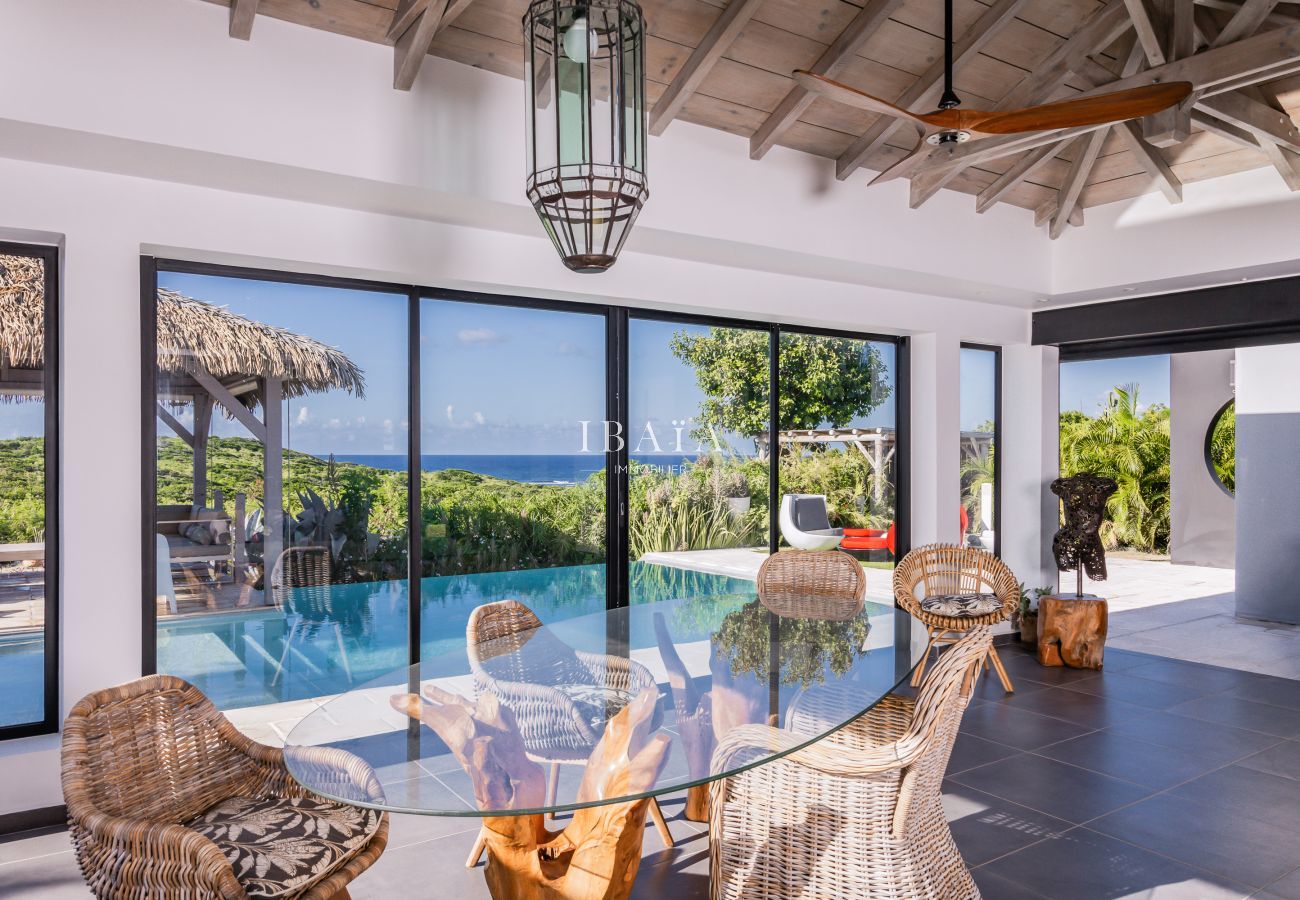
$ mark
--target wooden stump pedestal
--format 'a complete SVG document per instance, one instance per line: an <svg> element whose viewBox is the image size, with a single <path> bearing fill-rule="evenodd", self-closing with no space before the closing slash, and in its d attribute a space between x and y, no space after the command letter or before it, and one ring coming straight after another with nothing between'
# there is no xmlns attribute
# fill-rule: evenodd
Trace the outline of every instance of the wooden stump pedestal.
<svg viewBox="0 0 1300 900"><path fill-rule="evenodd" d="M1108 605L1105 599L1091 595L1076 596L1068 594L1043 596L1039 601L1037 659L1042 666L1066 666L1075 668L1102 669L1108 621Z"/></svg>

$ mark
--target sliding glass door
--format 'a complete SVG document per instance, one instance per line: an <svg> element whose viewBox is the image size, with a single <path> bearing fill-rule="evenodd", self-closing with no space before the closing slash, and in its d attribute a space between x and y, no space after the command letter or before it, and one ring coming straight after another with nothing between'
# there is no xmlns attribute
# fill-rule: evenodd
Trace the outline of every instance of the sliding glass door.
<svg viewBox="0 0 1300 900"><path fill-rule="evenodd" d="M615 437L606 430L606 317L602 314L455 300L434 296L420 300L421 588L421 645L426 655L463 643L468 614L479 604L512 598L526 604L545 621L606 608L606 442Z"/></svg>
<svg viewBox="0 0 1300 900"><path fill-rule="evenodd" d="M1000 429L1000 351L996 348L964 344L960 352L960 474L963 503L963 543L996 553L998 550L998 477L997 440Z"/></svg>
<svg viewBox="0 0 1300 900"><path fill-rule="evenodd" d="M711 598L752 595L752 585L735 579L752 579L768 550L770 468L767 447L770 413L771 330L632 317L628 324L628 388L627 397L629 601L633 603L672 598Z"/></svg>
<svg viewBox="0 0 1300 900"><path fill-rule="evenodd" d="M155 342L147 361L145 410L155 434L147 458L144 667L190 679L227 710L335 695L376 675L462 645L470 612L488 602L519 600L546 623L618 606L669 600L677 611L665 624L675 638L713 628L754 600L756 573L771 549L804 545L796 530L844 530L822 543L852 552L868 569L887 568L902 543L895 520L900 439L895 412L899 345L889 340L574 304L257 272L145 260L146 278L157 279L142 308ZM819 501L825 529L778 515L797 494ZM271 741L286 709L249 712L240 723ZM609 636L637 651L659 640L645 620L630 634ZM867 572L872 599L887 599L886 577Z"/></svg>

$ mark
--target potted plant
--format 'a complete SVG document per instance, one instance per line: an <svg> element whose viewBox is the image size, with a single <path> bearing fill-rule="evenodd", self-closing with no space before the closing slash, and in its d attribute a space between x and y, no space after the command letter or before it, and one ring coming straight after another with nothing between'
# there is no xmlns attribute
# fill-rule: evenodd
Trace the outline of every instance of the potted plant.
<svg viewBox="0 0 1300 900"><path fill-rule="evenodd" d="M732 472L720 482L719 493L726 501L731 513L735 516L741 516L748 512L751 504L751 500L748 483L743 474L739 472Z"/></svg>

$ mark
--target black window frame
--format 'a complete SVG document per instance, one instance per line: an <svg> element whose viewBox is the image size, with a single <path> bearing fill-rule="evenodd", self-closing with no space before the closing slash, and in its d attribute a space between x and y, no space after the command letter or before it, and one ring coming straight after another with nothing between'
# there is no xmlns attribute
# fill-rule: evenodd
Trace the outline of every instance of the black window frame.
<svg viewBox="0 0 1300 900"><path fill-rule="evenodd" d="M1002 455L999 449L1002 445L1003 411L1003 395L1002 354L1003 348L999 345L991 345L972 342L962 342L959 348L994 353L994 420L993 445L994 513L993 517L994 541L993 554L1000 558L1002 542ZM959 362L959 393L961 379Z"/></svg>
<svg viewBox="0 0 1300 900"><path fill-rule="evenodd" d="M60 630L59 615L61 606L60 575L60 441L59 432L60 410L60 312L61 302L59 274L60 251L57 246L0 241L0 254L29 257L42 260L44 276L44 364L42 372L44 411L44 432L43 437L45 526L43 660L43 715L39 721L0 726L0 741L57 733L60 726Z"/></svg>
<svg viewBox="0 0 1300 900"><path fill-rule="evenodd" d="M421 529L414 526L421 513L420 480L420 303L427 299L597 315L605 319L606 415L611 421L626 422L628 377L628 322L637 319L767 331L771 353L769 380L771 433L778 431L780 337L786 333L888 343L895 346L895 483L896 561L909 550L907 484L910 425L909 407L908 344L907 337L709 315L671 312L648 308L481 292L144 256L140 260L142 427L142 673L151 674L157 671L156 548L151 510L156 506L157 379L156 374L156 292L159 272L187 274L368 291L407 296L408 302L408 656L412 666L420 661L420 601ZM610 609L628 606L627 512L628 452L625 446L607 452L607 493L606 516L606 606ZM768 509L775 510L780 498L778 453L771 454ZM769 550L775 553L779 539L777 515L769 515Z"/></svg>

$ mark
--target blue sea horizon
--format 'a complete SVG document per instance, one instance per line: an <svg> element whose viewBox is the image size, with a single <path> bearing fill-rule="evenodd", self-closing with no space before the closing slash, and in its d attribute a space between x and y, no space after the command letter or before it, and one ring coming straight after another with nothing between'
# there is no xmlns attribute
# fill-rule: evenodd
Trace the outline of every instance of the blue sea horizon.
<svg viewBox="0 0 1300 900"><path fill-rule="evenodd" d="M421 470L428 472L458 469L507 480L530 483L572 484L582 482L605 467L604 455L599 453L583 454L425 454L421 456ZM404 454L335 454L335 460L391 471L406 471L408 457ZM696 457L692 454L644 454L631 456L634 461L653 466L678 467Z"/></svg>

